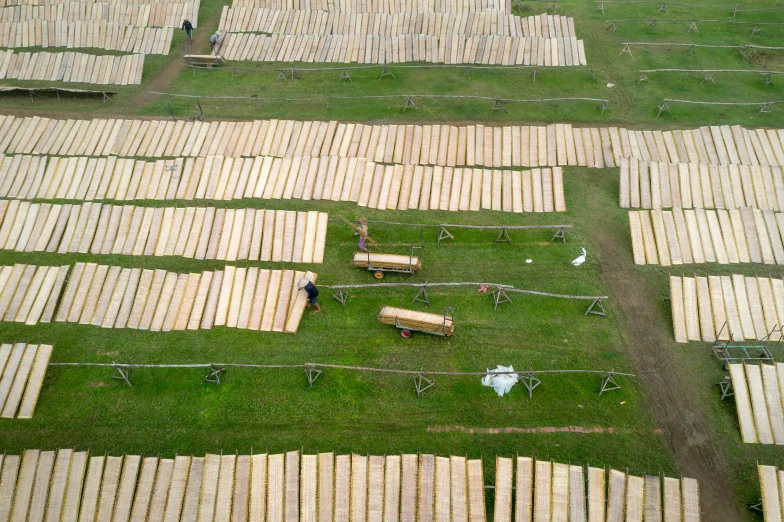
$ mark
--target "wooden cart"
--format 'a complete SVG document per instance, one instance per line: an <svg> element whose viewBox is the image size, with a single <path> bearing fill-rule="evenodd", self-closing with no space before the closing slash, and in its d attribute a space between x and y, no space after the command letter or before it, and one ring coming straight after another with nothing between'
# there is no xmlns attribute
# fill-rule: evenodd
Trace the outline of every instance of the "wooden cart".
<svg viewBox="0 0 784 522"><path fill-rule="evenodd" d="M378 319L382 323L396 326L400 331L401 336L405 338L410 338L412 332L417 331L447 337L451 337L454 332L454 324L452 315L442 314L437 314L386 306L381 308Z"/></svg>
<svg viewBox="0 0 784 522"><path fill-rule="evenodd" d="M219 55L201 55L187 54L183 56L189 65L194 65L212 67L225 64L225 60Z"/></svg>
<svg viewBox="0 0 784 522"><path fill-rule="evenodd" d="M410 255L406 255L360 252L355 253L352 262L353 266L364 268L373 272L375 278L380 279L384 277L384 272L392 272L413 274L422 269L421 255L416 257L414 253L416 249L422 249L419 246L411 247Z"/></svg>

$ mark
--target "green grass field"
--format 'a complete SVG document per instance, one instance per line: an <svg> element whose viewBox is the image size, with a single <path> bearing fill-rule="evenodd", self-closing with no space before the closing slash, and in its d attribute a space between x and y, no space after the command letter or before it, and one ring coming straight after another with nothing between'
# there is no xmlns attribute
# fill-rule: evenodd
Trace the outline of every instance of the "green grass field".
<svg viewBox="0 0 784 522"><path fill-rule="evenodd" d="M417 399L411 377L329 369L309 389L303 370L228 368L221 386L205 383L203 369L133 369L130 374L133 389L112 378L112 368L50 367L33 420L0 420L0 447L10 453L29 448L75 447L100 452L174 455L206 452L297 449L365 453L430 452L484 457L489 482L496 454L518 454L578 464L605 465L640 473L677 475L691 469L660 424L652 388L670 386L669 379L651 384L638 339L629 335L634 322L651 322L661 335L661 358L668 361L676 393L687 396L708 426L709 438L687 441L693 448L715 447L729 473L732 491L712 493L732 497L738 506L759 498L756 462L784 466L784 455L778 447L742 444L733 401L720 402L717 383L725 374L706 343L676 344L672 338L667 279L670 274L784 275L781 267L697 265L669 269L633 266L626 212L618 208L618 169L565 168L566 214L526 214L372 211L348 203L244 200L214 206L328 211L333 219L339 216L435 225L445 222L490 225L571 224L566 245L550 241L551 231L511 231L513 244L493 243L497 232L455 229L456 240L436 243L437 227L423 227L424 270L415 276L389 274L383 281L419 282L472 281L511 284L518 288L577 295L609 295L606 318L583 314L589 302L518 294L494 311L492 297L472 287L431 289L431 307L412 301L416 288L353 289L345 309L322 288L323 314L306 313L296 336L216 328L211 331L156 333L56 323L31 327L0 322L0 338L5 342L54 343L53 362L302 364L306 362L414 370L477 372L500 364L535 370L577 369L637 373L639 377L618 379L623 388L599 397L599 374L546 374L530 400L521 383L501 399L475 377L435 377L435 386ZM639 85L637 70L658 68L784 70L784 50L763 51L746 63L737 49L697 49L693 55L678 47L632 47L633 57L618 55L624 42L683 42L716 45L783 46L781 26L766 25L752 37L750 25L697 22L699 33L686 34L691 19L715 19L784 24L784 10L739 12L733 19L731 7L669 6L669 13L658 13L660 4L607 4L604 15L591 0L558 2L561 15L574 16L578 38L584 39L588 62L599 81L593 82L586 69L541 68L535 84L528 69L473 69L470 80L459 68L391 68L396 77L378 80L380 69L352 70L353 83L339 82L340 71L306 72L301 80L276 81L278 64L265 64L232 80L231 66L193 72L180 65L184 34L177 30L169 57L147 56L142 86L122 87L111 103L12 96L0 97L0 111L40 111L54 117L169 116L167 100L144 94L148 90L203 96L286 98L428 94L476 95L510 100L576 96L609 99L609 109L600 120L595 101L530 104L506 103L509 113L490 113L491 101L415 99L422 110L402 112L403 98L301 101L200 100L207 120L269 118L423 122L568 122L656 128L725 124L784 127L784 112L774 105L772 116L753 117L757 107L676 105L656 120L656 107L665 99L754 102L783 99L781 75L767 89L757 73L714 73L715 83L700 83L704 74L652 73ZM2 251L0 263L69 264L80 261L185 272L218 269L222 262L162 258L14 253ZM456 335L450 340L416 333L409 341L375 319L383 304L439 312L455 306ZM329 224L325 264L311 266L322 285L371 283L372 273L349 266L357 242L350 228L334 220ZM389 252L404 253L420 240L419 228L371 224L370 233ZM201 47L215 28L224 1L203 0L195 38ZM634 282L636 295L617 295L603 267L620 265L621 277ZM551 3L515 3L515 13L525 16L546 11ZM198 113L194 100L174 99L171 106L179 117ZM650 316L632 316L625 305L642 296L652 311ZM546 433L545 428L612 428L612 433ZM589 261L577 269L569 263L586 247ZM740 3L741 8L781 7L771 1ZM258 263L265 268L292 268L287 264ZM731 520L713 512L705 520ZM4 82L8 84L44 85L48 82ZM655 16L658 28L645 28Z"/></svg>

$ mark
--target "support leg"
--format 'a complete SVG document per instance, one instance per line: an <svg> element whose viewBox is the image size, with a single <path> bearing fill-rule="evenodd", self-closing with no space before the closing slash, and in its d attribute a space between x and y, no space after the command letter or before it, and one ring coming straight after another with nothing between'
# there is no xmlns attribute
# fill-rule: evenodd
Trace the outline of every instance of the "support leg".
<svg viewBox="0 0 784 522"><path fill-rule="evenodd" d="M214 364L211 364L209 373L205 376L204 381L209 383L213 383L221 386L221 375L225 372L225 368L216 368Z"/></svg>
<svg viewBox="0 0 784 522"><path fill-rule="evenodd" d="M601 384L601 388L599 394L600 396L605 392L622 389L617 383L614 378L614 371L610 371L609 373L602 377Z"/></svg>
<svg viewBox="0 0 784 522"><path fill-rule="evenodd" d="M348 300L348 293L342 289L340 289L333 295L333 299L335 299L339 301L342 305L345 308L347 300Z"/></svg>
<svg viewBox="0 0 784 522"><path fill-rule="evenodd" d="M323 374L322 370L315 368L311 366L306 366L305 371L308 381L310 389L313 385L317 378Z"/></svg>
<svg viewBox="0 0 784 522"><path fill-rule="evenodd" d="M584 314L584 316L590 314L598 315L606 318L606 312L603 306L601 298L596 298L588 308Z"/></svg>
<svg viewBox="0 0 784 522"><path fill-rule="evenodd" d="M128 369L116 364L115 365L115 370L113 375L113 379L123 380L129 387L133 387L132 386L129 380L128 373Z"/></svg>
<svg viewBox="0 0 784 522"><path fill-rule="evenodd" d="M532 397L533 390L541 384L541 382L535 375L532 371L519 375L521 381L528 391L529 395L529 399L533 398Z"/></svg>

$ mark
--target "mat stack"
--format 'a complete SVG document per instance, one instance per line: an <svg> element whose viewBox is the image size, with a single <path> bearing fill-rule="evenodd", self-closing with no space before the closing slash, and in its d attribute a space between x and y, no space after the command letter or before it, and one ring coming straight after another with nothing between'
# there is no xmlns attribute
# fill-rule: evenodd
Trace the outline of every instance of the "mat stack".
<svg viewBox="0 0 784 522"><path fill-rule="evenodd" d="M711 210L700 208L688 209L674 208L670 211L657 209L651 210L629 211L629 220L635 264L658 264L664 266L687 264L716 263L723 264L746 263L763 263L767 265L784 265L784 214L745 207L740 209L735 208Z"/></svg>
<svg viewBox="0 0 784 522"><path fill-rule="evenodd" d="M53 451L29 449L21 455L0 455L0 513L10 520L52 520L105 520L196 521L263 520L274 521L357 520L418 521L447 520L481 522L486 520L482 461L459 456L439 457L429 454L371 456L325 453L309 455L294 451L283 454L207 454L202 457L178 456L174 458L145 457L140 455L106 456L68 449Z"/></svg>
<svg viewBox="0 0 784 522"><path fill-rule="evenodd" d="M729 371L737 410L739 425L743 442L750 443L784 445L784 411L782 407L782 392L784 392L784 363L774 364L729 364Z"/></svg>
<svg viewBox="0 0 784 522"><path fill-rule="evenodd" d="M443 335L449 337L454 334L454 323L452 317L441 314L436 314L386 306L381 309L377 319L383 324L396 325L408 329Z"/></svg>
<svg viewBox="0 0 784 522"><path fill-rule="evenodd" d="M735 341L771 339L775 341L781 337L777 328L784 324L784 282L781 278L750 277L736 274L731 276L670 277L670 297L676 342L729 340L731 338Z"/></svg>
<svg viewBox="0 0 784 522"><path fill-rule="evenodd" d="M592 168L615 168L624 157L648 162L689 163L715 165L784 166L784 129L750 130L739 127L726 127L732 137L739 133L749 139L742 156L728 156L724 151L730 140L723 127L705 127L691 130L657 131L640 131L617 127L580 127L559 123L543 126L528 126L355 124L329 121L262 120L233 122L223 121L204 122L120 119L62 120L39 117L0 116L0 152L7 154L36 154L138 157L274 156L280 158L314 158L330 156L363 159L377 163L450 167L483 167L487 168L585 166Z"/></svg>
<svg viewBox="0 0 784 522"><path fill-rule="evenodd" d="M191 274L103 265L92 263L76 263L55 317L57 322L70 322L110 328L126 328L159 331L210 329L217 326L250 330L296 333L306 305L306 291L296 289L296 283L304 276L315 282L318 276L312 272L261 269L254 267L225 266L223 270L209 271Z"/></svg>
<svg viewBox="0 0 784 522"><path fill-rule="evenodd" d="M716 165L712 164L649 162L633 159L622 158L620 164L620 207L648 209L671 208L737 209L746 207L781 212L784 208L784 175L780 166L770 165Z"/></svg>
<svg viewBox="0 0 784 522"><path fill-rule="evenodd" d="M328 213L254 209L217 209L213 207L149 207L87 203L79 205L63 205L3 199L0 203L0 248L20 252L40 252L110 254L157 256L181 256L194 259L215 259L224 261L253 260L319 264L323 262L328 220Z"/></svg>
<svg viewBox="0 0 784 522"><path fill-rule="evenodd" d="M410 270L414 273L422 269L421 259L417 256L411 256L391 254L375 253L355 252L352 262L353 266L363 268L373 267L374 268L400 270Z"/></svg>
<svg viewBox="0 0 784 522"><path fill-rule="evenodd" d="M652 476L635 476L618 470L610 469L608 474L604 469L541 461L526 457L508 458L498 457L496 467L495 522L509 522L513 520L604 520L611 521L634 520L662 520L683 522L698 522L700 518L699 487L696 479ZM512 494L514 482L516 491Z"/></svg>
<svg viewBox="0 0 784 522"><path fill-rule="evenodd" d="M49 345L30 345L22 343L0 345L0 417L27 419L31 418L35 409L53 347ZM0 504L4 499L0 498Z"/></svg>

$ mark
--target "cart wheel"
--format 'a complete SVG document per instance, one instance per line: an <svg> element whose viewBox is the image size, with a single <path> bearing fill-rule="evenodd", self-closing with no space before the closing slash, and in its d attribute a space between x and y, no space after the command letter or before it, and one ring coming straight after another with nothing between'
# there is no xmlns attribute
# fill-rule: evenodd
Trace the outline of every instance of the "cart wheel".
<svg viewBox="0 0 784 522"><path fill-rule="evenodd" d="M402 329L400 332L400 334L402 337L407 339L411 337L411 331L406 329Z"/></svg>
<svg viewBox="0 0 784 522"><path fill-rule="evenodd" d="M374 272L374 277L377 279L381 279L384 277L384 273L381 271L378 271Z"/></svg>

